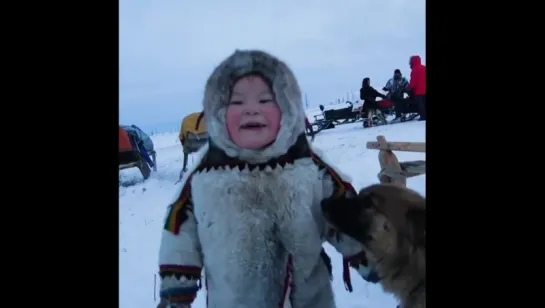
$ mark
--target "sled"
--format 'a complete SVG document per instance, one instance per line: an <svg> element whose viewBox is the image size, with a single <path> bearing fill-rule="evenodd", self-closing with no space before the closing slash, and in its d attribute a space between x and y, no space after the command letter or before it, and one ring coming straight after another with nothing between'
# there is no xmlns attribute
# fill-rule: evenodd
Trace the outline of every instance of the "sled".
<svg viewBox="0 0 545 308"><path fill-rule="evenodd" d="M137 167L146 180L151 174L151 170L157 171L156 160L156 155L151 138L145 134L142 130L135 125L125 126L119 125L119 157L118 155L119 170Z"/></svg>
<svg viewBox="0 0 545 308"><path fill-rule="evenodd" d="M381 183L388 183L401 186L406 188L406 182L408 178L424 174L426 173L426 164L425 160L402 162L400 163L396 155L391 151L401 151L426 153L426 147L425 142L387 142L385 136L377 136L377 142L367 142L367 149L379 150L379 161L381 169L378 175L378 177Z"/></svg>
<svg viewBox="0 0 545 308"><path fill-rule="evenodd" d="M320 115L314 115L315 121L311 125L314 131L314 136L318 133L323 130L335 128L336 125L340 125L344 124L353 123L361 119L360 116L359 109L354 107L352 101L346 101L347 107L340 109L335 109L325 110L325 107L322 105L319 106L321 113Z"/></svg>

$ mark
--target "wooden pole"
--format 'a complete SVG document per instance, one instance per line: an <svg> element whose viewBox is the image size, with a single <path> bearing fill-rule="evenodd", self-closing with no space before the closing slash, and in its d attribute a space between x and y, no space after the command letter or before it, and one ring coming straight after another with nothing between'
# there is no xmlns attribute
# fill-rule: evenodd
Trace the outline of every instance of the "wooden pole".
<svg viewBox="0 0 545 308"><path fill-rule="evenodd" d="M381 183L387 183L397 185L402 187L406 187L406 177L403 176L403 171L397 158L394 153L390 150L385 149L381 149L379 152L378 157L381 169L381 171L378 176ZM387 144L386 140L384 136L378 136L377 139L380 148L384 148Z"/></svg>
<svg viewBox="0 0 545 308"><path fill-rule="evenodd" d="M418 152L426 152L426 142L386 142L384 136L378 136L376 140L383 140L383 142L367 142L366 148L369 149L384 150L395 151Z"/></svg>

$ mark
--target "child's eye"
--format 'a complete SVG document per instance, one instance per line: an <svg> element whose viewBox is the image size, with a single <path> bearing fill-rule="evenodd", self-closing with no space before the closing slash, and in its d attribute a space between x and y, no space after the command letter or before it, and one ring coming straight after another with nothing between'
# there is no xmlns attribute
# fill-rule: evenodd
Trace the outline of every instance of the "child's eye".
<svg viewBox="0 0 545 308"><path fill-rule="evenodd" d="M266 103L273 102L273 100L271 99L261 99L259 102L263 104Z"/></svg>
<svg viewBox="0 0 545 308"><path fill-rule="evenodd" d="M228 104L236 105L240 105L244 103L241 101L232 101Z"/></svg>

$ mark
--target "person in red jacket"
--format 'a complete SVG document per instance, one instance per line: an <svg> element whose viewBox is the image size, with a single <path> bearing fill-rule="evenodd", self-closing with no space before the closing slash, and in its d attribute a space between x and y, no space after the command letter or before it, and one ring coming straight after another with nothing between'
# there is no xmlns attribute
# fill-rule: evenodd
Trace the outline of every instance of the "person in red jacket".
<svg viewBox="0 0 545 308"><path fill-rule="evenodd" d="M419 111L420 117L420 121L426 120L426 66L422 65L420 56L416 55L411 56L409 63L411 68L410 80L409 84L407 88L411 92L410 94Z"/></svg>

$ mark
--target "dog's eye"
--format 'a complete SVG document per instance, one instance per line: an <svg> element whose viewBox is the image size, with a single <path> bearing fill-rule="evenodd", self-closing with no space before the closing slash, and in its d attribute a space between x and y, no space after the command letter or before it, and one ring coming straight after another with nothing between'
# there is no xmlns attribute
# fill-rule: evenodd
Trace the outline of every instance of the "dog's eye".
<svg viewBox="0 0 545 308"><path fill-rule="evenodd" d="M385 222L383 226L383 228L385 231L389 231L390 229L387 223Z"/></svg>

